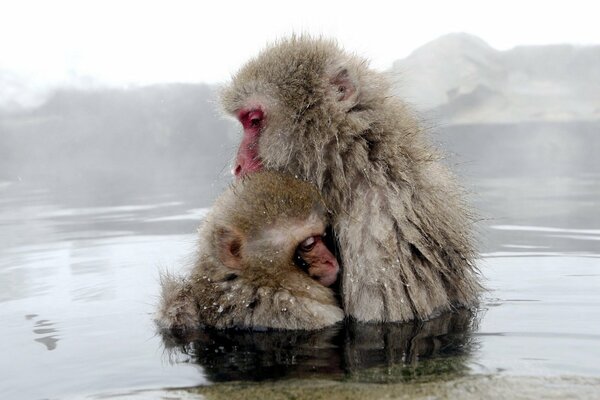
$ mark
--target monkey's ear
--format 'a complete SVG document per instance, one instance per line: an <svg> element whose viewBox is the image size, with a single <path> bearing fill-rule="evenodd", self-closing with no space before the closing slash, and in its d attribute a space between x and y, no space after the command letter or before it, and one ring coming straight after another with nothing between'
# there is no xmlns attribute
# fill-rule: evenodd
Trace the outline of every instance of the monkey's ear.
<svg viewBox="0 0 600 400"><path fill-rule="evenodd" d="M330 80L331 89L335 98L339 102L354 103L357 93L356 86L351 77L349 72L347 68L343 68L337 72Z"/></svg>
<svg viewBox="0 0 600 400"><path fill-rule="evenodd" d="M243 267L242 258L242 248L244 241L242 233L235 229L228 227L218 227L215 231L215 241L217 249L217 256L220 262L224 264L226 267L234 269L240 269Z"/></svg>

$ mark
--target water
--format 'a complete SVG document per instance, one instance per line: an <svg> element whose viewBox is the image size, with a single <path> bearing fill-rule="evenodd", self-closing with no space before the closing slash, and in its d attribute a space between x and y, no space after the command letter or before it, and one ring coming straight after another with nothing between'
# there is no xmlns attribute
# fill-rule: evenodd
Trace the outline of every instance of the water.
<svg viewBox="0 0 600 400"><path fill-rule="evenodd" d="M479 264L489 290L478 310L443 316L426 323L377 325L348 324L317 332L201 332L188 344L162 338L154 329L152 315L158 292L158 272L162 269L179 270L189 263L195 240L195 230L211 200L223 186L222 179L201 177L194 180L165 179L148 188L129 189L120 185L57 185L45 180L13 179L0 182L0 310L3 326L0 342L0 398L28 399L130 395L161 396L161 389L200 386L218 382L291 378L367 383L425 382L426 386L445 379L485 375L546 378L570 376L600 377L600 181L598 124L540 124L536 125L447 127L435 137L453 152L461 154L459 168L482 219L477 230L482 252Z"/></svg>

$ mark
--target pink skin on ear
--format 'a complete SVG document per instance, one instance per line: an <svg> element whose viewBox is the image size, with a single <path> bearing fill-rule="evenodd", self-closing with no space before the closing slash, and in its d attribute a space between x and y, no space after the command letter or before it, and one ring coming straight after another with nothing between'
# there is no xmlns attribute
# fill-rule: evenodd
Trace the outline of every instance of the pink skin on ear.
<svg viewBox="0 0 600 400"><path fill-rule="evenodd" d="M330 84L333 85L336 96L336 100L340 102L346 101L355 94L356 88L351 79L347 70L345 69L338 73L335 77L330 80Z"/></svg>
<svg viewBox="0 0 600 400"><path fill-rule="evenodd" d="M258 154L258 143L261 129L264 125L265 116L263 110L259 107L243 108L237 113L237 117L243 127L244 132L242 140L239 147L233 172L236 178L240 178L248 173L259 171L264 168Z"/></svg>
<svg viewBox="0 0 600 400"><path fill-rule="evenodd" d="M331 285L336 282L339 269L338 263L334 255L331 253L322 240L321 236L312 236L304 241L299 247L298 251L303 260L309 265L308 272L310 276L326 287Z"/></svg>

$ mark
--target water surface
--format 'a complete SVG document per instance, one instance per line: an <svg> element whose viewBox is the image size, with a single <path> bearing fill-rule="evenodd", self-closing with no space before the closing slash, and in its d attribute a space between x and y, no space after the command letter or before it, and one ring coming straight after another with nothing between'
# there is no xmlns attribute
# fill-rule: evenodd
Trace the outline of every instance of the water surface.
<svg viewBox="0 0 600 400"><path fill-rule="evenodd" d="M526 133L522 126L448 127L435 137L459 157L450 157L462 176L481 217L477 232L482 252L479 266L489 288L479 309L444 316L424 323L376 325L345 324L317 332L260 333L204 331L188 343L162 339L153 326L152 315L159 291L158 274L161 269L181 270L189 264L194 247L196 228L210 202L223 186L222 180L200 176L193 180L165 179L146 191L108 184L60 186L46 180L8 178L0 182L0 313L3 322L0 367L0 397L10 399L90 397L144 393L155 396L147 390L201 386L217 382L275 379L327 379L335 381L395 384L403 382L435 382L444 377L496 376L553 378L567 376L600 377L600 176L597 131L575 125L530 126Z"/></svg>

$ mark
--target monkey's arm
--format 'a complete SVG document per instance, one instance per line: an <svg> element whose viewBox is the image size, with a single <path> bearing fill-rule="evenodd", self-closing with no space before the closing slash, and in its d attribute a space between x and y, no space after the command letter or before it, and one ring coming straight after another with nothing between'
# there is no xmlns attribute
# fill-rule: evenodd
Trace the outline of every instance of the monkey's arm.
<svg viewBox="0 0 600 400"><path fill-rule="evenodd" d="M157 324L161 329L185 332L197 328L200 322L197 301L195 297L191 283L185 278L166 273L161 275L161 297L159 306L155 318Z"/></svg>
<svg viewBox="0 0 600 400"><path fill-rule="evenodd" d="M406 321L417 318L426 319L459 306L469 306L475 303L480 289L467 242L461 243L461 237L465 234L458 228L450 230L449 226L458 227L460 223L444 224L444 217L436 214L436 210L444 210L439 204L428 204L400 190L367 187L362 190L361 200L353 203L346 218L340 218L335 227L340 246L343 269L342 293L345 312L360 321Z"/></svg>
<svg viewBox="0 0 600 400"><path fill-rule="evenodd" d="M342 265L342 298L345 313L359 321L407 321L415 317L410 301L406 279L403 274L397 240L395 221L383 194L371 188L363 188L366 195L359 201L355 201L344 218L339 218L334 228L338 238Z"/></svg>

